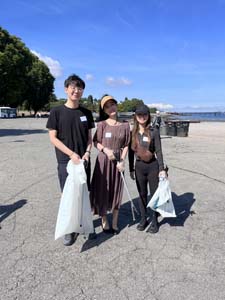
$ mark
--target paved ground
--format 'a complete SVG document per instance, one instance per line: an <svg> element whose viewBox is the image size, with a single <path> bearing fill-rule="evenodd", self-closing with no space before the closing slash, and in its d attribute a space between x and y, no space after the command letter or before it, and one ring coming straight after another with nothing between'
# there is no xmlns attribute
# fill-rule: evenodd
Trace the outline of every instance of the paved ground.
<svg viewBox="0 0 225 300"><path fill-rule="evenodd" d="M60 196L56 172L56 162L53 147L50 145L45 127L46 119L28 119L0 120L0 217L2 229L0 231L0 300L7 300L65 300L124 299L135 300L198 299L219 300L225 299L225 233L225 195L224 163L225 159L225 123L209 123L191 124L189 138L162 138L165 159L170 168L169 175L178 219L162 219L159 233L155 235L137 231L131 217L129 202L124 194L124 203L120 212L120 223L122 230L119 236L109 237L101 232L100 221L97 217L95 223L98 238L94 241L87 241L81 235L72 247L64 247L61 240L54 241L54 231ZM133 199L137 197L135 185L125 172ZM95 152L93 152L92 162L94 165Z"/></svg>

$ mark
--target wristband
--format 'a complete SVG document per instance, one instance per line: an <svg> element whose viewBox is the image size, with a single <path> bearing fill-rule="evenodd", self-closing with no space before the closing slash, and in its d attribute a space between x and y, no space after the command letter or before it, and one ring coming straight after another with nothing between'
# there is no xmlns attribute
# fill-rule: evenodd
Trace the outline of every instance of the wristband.
<svg viewBox="0 0 225 300"><path fill-rule="evenodd" d="M90 154L92 153L88 150L85 152Z"/></svg>

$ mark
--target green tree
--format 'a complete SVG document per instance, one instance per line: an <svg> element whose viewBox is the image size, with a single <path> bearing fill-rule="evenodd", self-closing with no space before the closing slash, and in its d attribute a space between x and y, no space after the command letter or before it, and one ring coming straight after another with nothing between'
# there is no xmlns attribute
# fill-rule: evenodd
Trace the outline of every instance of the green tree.
<svg viewBox="0 0 225 300"><path fill-rule="evenodd" d="M150 113L156 113L157 108L153 107L150 108Z"/></svg>
<svg viewBox="0 0 225 300"><path fill-rule="evenodd" d="M94 98L93 101L93 112L97 112L98 114L99 110L100 99Z"/></svg>
<svg viewBox="0 0 225 300"><path fill-rule="evenodd" d="M92 111L95 111L95 100L94 100L92 95L90 95L86 98L81 98L80 101L81 105L88 109Z"/></svg>
<svg viewBox="0 0 225 300"><path fill-rule="evenodd" d="M49 102L57 102L58 100L55 94L53 93L51 93L49 97Z"/></svg>
<svg viewBox="0 0 225 300"><path fill-rule="evenodd" d="M57 101L51 102L49 103L49 107L48 111L52 109L54 107L65 104L66 101L67 100L62 98Z"/></svg>
<svg viewBox="0 0 225 300"><path fill-rule="evenodd" d="M20 105L24 101L24 97L26 92L26 75L32 64L32 56L28 48L27 49L18 37L12 36L5 30L0 27L0 104L3 105L16 106Z"/></svg>
<svg viewBox="0 0 225 300"><path fill-rule="evenodd" d="M44 107L49 102L50 96L53 92L54 77L50 73L48 67L35 56L31 52L19 38L11 35L0 26L0 104L15 107L19 106L21 107L25 107L30 110L32 109L36 112Z"/></svg>
<svg viewBox="0 0 225 300"><path fill-rule="evenodd" d="M48 68L44 63L34 56L33 58L33 62L31 70L28 72L27 77L27 90L26 99L25 101L26 105L25 105L28 110L34 110L34 114L35 113L40 110L48 103L49 103L50 98L49 100L50 95L53 93L53 86L54 78L50 73Z"/></svg>
<svg viewBox="0 0 225 300"><path fill-rule="evenodd" d="M133 98L130 100L126 97L124 101L120 102L118 105L118 110L121 112L131 112L135 111L136 107L139 105L144 104L143 100L137 99L138 98Z"/></svg>
<svg viewBox="0 0 225 300"><path fill-rule="evenodd" d="M45 104L43 108L42 107L42 111L48 111L46 112L50 111L52 103L53 103L53 105L58 102L58 100L55 94L53 93L51 93L49 97L49 102Z"/></svg>
<svg viewBox="0 0 225 300"><path fill-rule="evenodd" d="M93 105L93 96L91 95L89 95L87 99L87 101Z"/></svg>

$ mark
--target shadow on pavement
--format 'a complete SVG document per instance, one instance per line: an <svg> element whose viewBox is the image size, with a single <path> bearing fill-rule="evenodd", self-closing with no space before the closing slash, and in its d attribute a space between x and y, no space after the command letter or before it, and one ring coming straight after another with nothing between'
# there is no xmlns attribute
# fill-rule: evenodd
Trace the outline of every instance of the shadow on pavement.
<svg viewBox="0 0 225 300"><path fill-rule="evenodd" d="M178 196L177 194L172 192L172 196L173 202L175 209L177 217L175 218L167 218L163 219L160 223L160 226L166 223L170 225L171 226L184 226L184 224L187 218L195 214L195 211L190 209L195 201L194 194L192 193L185 193L181 195Z"/></svg>
<svg viewBox="0 0 225 300"><path fill-rule="evenodd" d="M31 134L38 134L47 133L47 130L39 129L0 129L0 137L9 136L11 136L26 135Z"/></svg>
<svg viewBox="0 0 225 300"><path fill-rule="evenodd" d="M171 226L184 226L186 219L190 216L194 215L195 213L191 208L195 200L193 193L186 193L178 196L178 195L172 192L172 197L177 217L175 218L164 218L160 223L159 221L159 226L162 226L164 224L168 224ZM130 227L138 223L140 219L140 215L135 214L136 220L133 221L131 210L131 205L129 201L120 206L119 217L118 223L121 232L126 226ZM106 234L102 231L96 235L96 239L90 240L86 240L81 249L81 252L84 252L103 243L114 236L111 234ZM101 226L101 218L97 218L99 219L94 220L94 228ZM138 198L134 198L133 202L137 210L139 211L138 202ZM108 216L109 223L111 224L112 220L112 216L111 212ZM151 209L148 213L150 222L152 217L152 212Z"/></svg>
<svg viewBox="0 0 225 300"><path fill-rule="evenodd" d="M119 213L118 226L121 232L126 226L130 227L138 223L139 219L140 219L140 215L135 214L135 216L136 220L133 220L130 201L127 202L121 205ZM84 244L83 244L80 252L84 252L94 247L98 246L108 240L114 236L113 234L107 234L102 231L100 233L96 234L96 238L92 240L86 240ZM97 218L99 219L94 220L94 226L95 228L101 226L101 218ZM109 224L112 224L112 215L110 212L107 216L108 218ZM135 206L138 211L139 212L137 200L139 199L137 198L133 199L133 201Z"/></svg>
<svg viewBox="0 0 225 300"><path fill-rule="evenodd" d="M0 205L0 223L5 219L11 214L17 210L18 209L24 206L27 202L27 200L26 199L22 199L12 204L6 205Z"/></svg>

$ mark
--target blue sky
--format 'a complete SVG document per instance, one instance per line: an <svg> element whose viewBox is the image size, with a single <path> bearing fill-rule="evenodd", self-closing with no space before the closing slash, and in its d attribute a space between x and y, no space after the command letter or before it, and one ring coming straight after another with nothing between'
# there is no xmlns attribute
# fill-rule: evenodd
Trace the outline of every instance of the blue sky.
<svg viewBox="0 0 225 300"><path fill-rule="evenodd" d="M137 2L132 0L41 0L37 1L19 0L1 0L0 11L0 25L10 33L21 38L28 48L38 55L40 59L46 62L56 79L55 84L55 92L58 97L65 97L63 85L64 79L72 73L76 73L86 81L84 96L92 95L98 99L105 93L112 94L119 102L126 97L143 99L146 104L151 104L161 109L173 111L225 111L225 0L141 0Z"/></svg>

